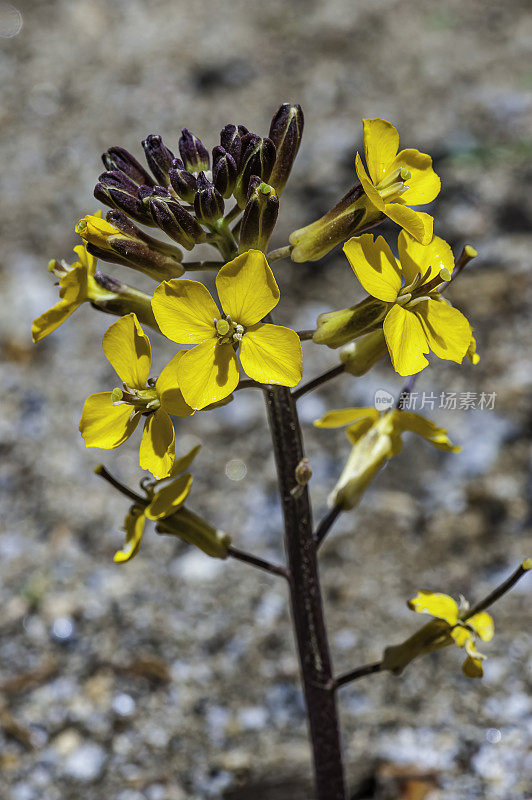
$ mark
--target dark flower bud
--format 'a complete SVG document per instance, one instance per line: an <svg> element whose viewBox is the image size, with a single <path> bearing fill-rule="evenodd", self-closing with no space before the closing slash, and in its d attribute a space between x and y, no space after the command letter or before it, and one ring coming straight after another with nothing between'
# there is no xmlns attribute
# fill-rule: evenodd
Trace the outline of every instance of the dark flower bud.
<svg viewBox="0 0 532 800"><path fill-rule="evenodd" d="M157 135L149 135L142 143L148 164L159 185L166 186L170 185L169 173L174 157L173 153L163 144L161 136Z"/></svg>
<svg viewBox="0 0 532 800"><path fill-rule="evenodd" d="M171 186L179 197L186 202L192 203L197 189L197 178L187 171L184 167L182 159L175 158L172 163L172 167L169 171L169 175Z"/></svg>
<svg viewBox="0 0 532 800"><path fill-rule="evenodd" d="M150 226L154 225L152 218L139 197L139 187L124 173L116 170L101 174L94 190L94 197L108 206L122 210L132 218L142 223ZM147 186L145 188L151 191L151 187Z"/></svg>
<svg viewBox="0 0 532 800"><path fill-rule="evenodd" d="M240 230L239 253L245 252L250 249L257 249L266 252L268 243L276 223L279 206L279 202L275 190L269 185L263 182L256 176L251 177L248 197L241 223Z"/></svg>
<svg viewBox="0 0 532 800"><path fill-rule="evenodd" d="M254 134L246 134L242 139L242 152L239 170L240 174L236 182L234 194L241 208L245 206L251 177L256 176L267 182L275 162L276 152L275 146L271 139L258 137Z"/></svg>
<svg viewBox="0 0 532 800"><path fill-rule="evenodd" d="M242 125L236 126L232 124L228 124L221 130L220 137L221 145L227 153L229 153L233 158L238 166L240 161L242 146L242 137L249 133L248 129Z"/></svg>
<svg viewBox="0 0 532 800"><path fill-rule="evenodd" d="M185 128L182 131L182 135L179 140L179 150L185 167L189 172L196 173L208 170L210 166L209 156L208 152L200 140Z"/></svg>
<svg viewBox="0 0 532 800"><path fill-rule="evenodd" d="M299 149L302 137L304 124L304 117L301 106L285 103L278 109L271 122L269 136L276 148L276 158L274 166L269 178L269 182L276 190L279 196L286 184Z"/></svg>
<svg viewBox="0 0 532 800"><path fill-rule="evenodd" d="M188 250L192 249L195 244L206 240L206 234L194 217L184 209L182 205L173 198L170 193L158 187L151 190L147 187L141 187L139 191L145 204L148 208L154 224L161 228L168 236L176 241Z"/></svg>
<svg viewBox="0 0 532 800"><path fill-rule="evenodd" d="M126 150L118 146L109 148L102 156L102 160L105 166L108 171L119 171L124 173L133 181L139 185L144 185L153 186L154 182L152 178L140 163Z"/></svg>
<svg viewBox="0 0 532 800"><path fill-rule="evenodd" d="M237 176L237 165L235 160L222 146L218 146L213 149L213 184L223 197L229 198L233 191Z"/></svg>
<svg viewBox="0 0 532 800"><path fill-rule="evenodd" d="M208 225L212 225L223 216L224 210L224 201L220 193L206 177L204 172L199 172L197 179L197 184L198 190L194 199L194 208L196 217L199 221Z"/></svg>

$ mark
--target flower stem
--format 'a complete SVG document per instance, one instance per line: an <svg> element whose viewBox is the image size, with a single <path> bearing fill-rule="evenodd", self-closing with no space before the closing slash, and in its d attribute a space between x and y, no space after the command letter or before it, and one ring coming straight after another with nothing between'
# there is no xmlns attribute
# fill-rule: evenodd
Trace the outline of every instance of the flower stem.
<svg viewBox="0 0 532 800"><path fill-rule="evenodd" d="M266 387L264 391L276 463L285 527L285 545L291 578L289 582L293 623L298 651L314 760L317 800L347 800L346 796L334 684L324 618L315 544L313 534L309 494L306 485L299 493L291 493L296 484L295 469L304 456L296 405L290 391L284 387Z"/></svg>
<svg viewBox="0 0 532 800"><path fill-rule="evenodd" d="M314 537L317 549L326 537L332 527L339 516L342 510L340 506L336 505L323 517L315 532Z"/></svg>
<svg viewBox="0 0 532 800"><path fill-rule="evenodd" d="M512 588L522 576L532 568L532 564L529 565L530 559L527 559L517 568L511 576L485 598L468 610L466 614L461 617L464 621L470 618L474 615L489 607Z"/></svg>
<svg viewBox="0 0 532 800"><path fill-rule="evenodd" d="M336 689L344 685L352 682L362 677L382 671L381 670L382 666L382 662L375 662L370 664L359 667L338 677L334 681L334 688Z"/></svg>
<svg viewBox="0 0 532 800"><path fill-rule="evenodd" d="M308 329L310 330L305 330L297 331L297 335L298 335L301 341L311 340L315 331L315 329Z"/></svg>
<svg viewBox="0 0 532 800"><path fill-rule="evenodd" d="M227 550L228 556L253 566L264 571L281 576L289 580L289 571L284 567L277 565L231 546L229 546Z"/></svg>
<svg viewBox="0 0 532 800"><path fill-rule="evenodd" d="M293 249L293 245L289 245L273 250L267 253L267 258L269 262L271 262L285 258L289 257Z"/></svg>
<svg viewBox="0 0 532 800"><path fill-rule="evenodd" d="M309 392L341 374L345 371L345 367L342 363L320 375L305 384L298 389L291 393L294 400L297 400Z"/></svg>
<svg viewBox="0 0 532 800"><path fill-rule="evenodd" d="M148 500L131 490L108 472L105 466L100 464L94 470L95 474L99 475L125 496L142 506L146 506L148 504Z"/></svg>

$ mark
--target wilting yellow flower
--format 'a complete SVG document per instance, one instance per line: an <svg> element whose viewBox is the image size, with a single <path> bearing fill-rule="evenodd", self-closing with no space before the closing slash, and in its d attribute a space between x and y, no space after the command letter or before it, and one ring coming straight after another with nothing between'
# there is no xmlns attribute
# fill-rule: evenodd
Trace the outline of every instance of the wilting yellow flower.
<svg viewBox="0 0 532 800"><path fill-rule="evenodd" d="M155 292L152 302L153 312L161 330L169 339L182 344L195 344L194 348L186 352L180 360L177 373L180 387L187 403L194 408L199 409L224 399L236 388L239 378L237 351L244 371L251 378L261 383L294 386L300 381L302 372L302 353L300 341L295 331L286 327L260 322L277 304L280 296L276 281L263 253L256 250L251 250L238 256L219 270L216 279L216 286L223 310L222 315L207 289L199 282L186 279L178 279L162 283Z"/></svg>
<svg viewBox="0 0 532 800"><path fill-rule="evenodd" d="M176 535L185 541L198 547L211 557L226 558L228 548L231 542L229 535L215 528L184 507L190 491L193 479L190 473L183 474L189 467L200 449L199 444L186 455L176 460L169 475L165 478L149 482L143 481L142 485L147 495L146 505L134 504L126 516L123 528L126 534L124 545L114 556L114 562L121 563L129 561L137 554L142 540L146 519L157 521L159 532Z"/></svg>
<svg viewBox="0 0 532 800"><path fill-rule="evenodd" d="M408 431L415 432L439 449L450 452L458 452L460 448L452 444L445 429L439 427L429 420L417 414L396 409L380 412L372 407L331 410L313 424L319 428L334 428L347 426L346 434L353 447L340 477L329 498L329 504L347 510L354 508L359 502L370 481L386 462L402 450L402 434Z"/></svg>
<svg viewBox="0 0 532 800"><path fill-rule="evenodd" d="M390 122L378 118L363 120L365 157L369 175L366 171L359 154L356 155L356 172L370 203L380 212L386 215L414 237L420 243L427 244L431 241L433 232L433 218L426 213L415 211L408 206L424 205L433 201L440 191L441 185L440 179L433 170L431 157L414 149L407 149L399 151L399 135L397 130Z"/></svg>
<svg viewBox="0 0 532 800"><path fill-rule="evenodd" d="M422 370L428 363L426 356L430 350L438 357L460 363L472 345L472 332L470 324L460 311L451 306L443 297L439 290L450 278L454 267L454 260L450 246L441 238L435 236L429 245L421 245L403 230L398 237L399 261L395 258L389 246L381 235L375 241L371 234L354 237L345 244L343 249L356 276L370 297L350 309L321 315L318 319L318 328L314 335L314 341L335 347L351 339L382 327L394 369L403 376L414 374Z"/></svg>
<svg viewBox="0 0 532 800"><path fill-rule="evenodd" d="M132 435L141 418L146 417L140 448L139 459L141 468L148 470L157 477L168 476L174 461L174 428L169 415L188 416L194 412L184 400L178 387L177 370L183 352L177 353L162 372L156 382L148 381L151 362L151 345L134 314L128 314L112 324L104 335L102 343L104 353L123 383L123 389L116 388L111 392L101 392L88 397L84 406L79 428L87 446L111 449L118 447Z"/></svg>
<svg viewBox="0 0 532 800"><path fill-rule="evenodd" d="M98 285L94 279L96 262L96 258L89 253L83 245L73 247L78 259L70 265L65 262L50 261L48 268L59 280L59 293L60 299L58 303L35 319L32 326L32 336L34 343L39 341L54 331L83 303L90 300L95 300L99 297L105 297L110 294Z"/></svg>
<svg viewBox="0 0 532 800"><path fill-rule="evenodd" d="M492 617L484 610L467 618L468 605L466 602L461 609L454 599L446 594L425 591L421 590L418 595L408 602L409 607L415 612L428 614L447 623L447 633L456 645L465 649L467 657L462 666L462 670L468 678L483 677L482 661L486 657L477 651L475 645L476 637L486 642L492 640L494 633L494 626Z"/></svg>

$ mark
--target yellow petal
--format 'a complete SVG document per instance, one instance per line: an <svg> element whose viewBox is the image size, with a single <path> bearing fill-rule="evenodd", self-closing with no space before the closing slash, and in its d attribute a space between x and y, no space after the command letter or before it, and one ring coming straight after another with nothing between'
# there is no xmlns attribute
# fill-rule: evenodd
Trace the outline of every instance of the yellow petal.
<svg viewBox="0 0 532 800"><path fill-rule="evenodd" d="M241 324L246 327L254 325L264 318L278 304L280 293L275 278L263 252L256 250L249 250L228 263L219 270L216 279L217 290L224 313L230 316L232 320Z"/></svg>
<svg viewBox="0 0 532 800"><path fill-rule="evenodd" d="M220 313L218 308L207 289L200 282L187 279L173 279L158 286L152 299L152 310L163 334L173 341L184 344L193 344L202 342L209 338L215 338L215 331L214 320L220 318Z"/></svg>
<svg viewBox="0 0 532 800"><path fill-rule="evenodd" d="M322 417L313 423L315 427L322 428L336 428L345 426L362 419L369 419L375 421L380 417L379 413L374 407L363 407L361 408L349 408L329 411Z"/></svg>
<svg viewBox="0 0 532 800"><path fill-rule="evenodd" d="M85 402L80 422L79 429L87 447L97 447L105 449L113 449L119 446L131 436L138 423L138 416L131 420L132 407L127 404L113 405L110 392L101 392L89 396Z"/></svg>
<svg viewBox="0 0 532 800"><path fill-rule="evenodd" d="M483 667L481 659L468 656L464 662L462 666L462 670L465 675L470 678L481 678L483 675Z"/></svg>
<svg viewBox="0 0 532 800"><path fill-rule="evenodd" d="M366 417L354 423L347 428L346 435L350 442L354 445L367 433L374 424L374 419ZM399 438L399 451L401 446ZM394 455L396 454L394 450Z"/></svg>
<svg viewBox="0 0 532 800"><path fill-rule="evenodd" d="M241 364L246 374L251 378L261 383L282 385L291 387L296 385L302 378L302 351L300 339L294 330L285 327L271 324L259 323L246 331L241 342L240 355Z"/></svg>
<svg viewBox="0 0 532 800"><path fill-rule="evenodd" d="M383 329L393 366L396 372L403 376L408 376L420 372L428 363L424 354L429 352L426 336L420 321L414 313L401 307L395 303L384 320Z"/></svg>
<svg viewBox="0 0 532 800"><path fill-rule="evenodd" d="M86 267L80 264L69 270L59 281L60 286L59 293L62 300L66 303L78 305L88 299L88 276Z"/></svg>
<svg viewBox="0 0 532 800"><path fill-rule="evenodd" d="M114 558L114 563L123 563L132 559L137 553L139 549L144 531L145 521L145 516L142 509L134 506L126 516L124 524L124 529L126 536L123 548L115 553Z"/></svg>
<svg viewBox="0 0 532 800"><path fill-rule="evenodd" d="M228 344L218 344L218 339L211 339L186 352L178 364L178 378L180 387L186 402L193 408L200 409L224 399L235 389L239 379L238 361L232 346Z"/></svg>
<svg viewBox="0 0 532 800"><path fill-rule="evenodd" d="M467 629L464 625L458 624L452 629L451 634L452 638L458 647L465 647L466 643L471 643L473 639L471 631Z"/></svg>
<svg viewBox="0 0 532 800"><path fill-rule="evenodd" d="M121 318L110 326L104 335L102 345L105 355L122 381L130 387L141 389L145 388L151 364L151 346L148 338L144 333L135 314L131 313Z"/></svg>
<svg viewBox="0 0 532 800"><path fill-rule="evenodd" d="M477 347L477 343L475 337L471 331L471 336L469 346L466 355L470 362L474 365L478 364L480 360L480 356L476 353Z"/></svg>
<svg viewBox="0 0 532 800"><path fill-rule="evenodd" d="M163 478L170 473L175 458L175 434L172 422L167 412L160 408L150 415L146 419L139 452L139 462L141 468L149 471L157 478Z"/></svg>
<svg viewBox="0 0 532 800"><path fill-rule="evenodd" d="M412 236L403 230L398 236L398 249L402 272L407 284L410 284L420 273L423 277L430 268L426 279L426 283L438 275L442 269L447 270L451 275L455 265L452 251L448 243L440 237L434 236L431 242L427 245L422 245Z"/></svg>
<svg viewBox="0 0 532 800"><path fill-rule="evenodd" d="M447 302L429 299L419 303L414 307L414 311L421 321L430 349L440 358L450 360L461 363L470 345L471 329L468 321L459 310L451 306Z"/></svg>
<svg viewBox="0 0 532 800"><path fill-rule="evenodd" d="M388 217L402 227L423 245L429 244L432 239L433 233L433 218L429 215L423 212L419 212L397 202L385 204L384 212Z"/></svg>
<svg viewBox="0 0 532 800"><path fill-rule="evenodd" d="M415 149L405 149L398 153L390 169L392 172L399 168L406 167L412 175L406 182L408 188L400 197L409 205L422 205L433 201L440 191L441 187L441 180L432 168L432 159L428 154L422 153Z"/></svg>
<svg viewBox="0 0 532 800"><path fill-rule="evenodd" d="M97 258L87 251L86 245L79 245L72 248L77 255L79 264L85 268L89 276L93 277L95 273ZM101 212L97 213L101 216Z"/></svg>
<svg viewBox="0 0 532 800"><path fill-rule="evenodd" d="M364 167L359 154L357 152L355 160L355 166L357 175L361 183L363 190L370 201L379 211L384 212L385 208L385 204L378 192L374 187Z"/></svg>
<svg viewBox="0 0 532 800"><path fill-rule="evenodd" d="M373 234L363 234L362 236L350 238L345 244L343 250L357 278L367 292L374 297L385 302L394 302L401 286L401 277L399 268L390 248L381 235L374 241Z"/></svg>
<svg viewBox="0 0 532 800"><path fill-rule="evenodd" d="M187 470L192 463L201 448L201 443L193 448L185 455L179 458L175 459L172 469L168 478L173 478Z"/></svg>
<svg viewBox="0 0 532 800"><path fill-rule="evenodd" d="M148 518L153 520L157 520L168 516L179 508L185 501L189 493L193 478L191 474L184 474L166 486L155 493L152 501L146 509L145 513Z"/></svg>
<svg viewBox="0 0 532 800"><path fill-rule="evenodd" d="M185 401L178 385L177 370L178 364L186 351L180 351L174 356L161 372L156 382L156 389L162 406L169 414L182 417L192 415L194 411Z"/></svg>
<svg viewBox="0 0 532 800"><path fill-rule="evenodd" d="M32 326L32 336L33 342L37 342L57 329L70 315L80 304L72 304L61 301L50 309L46 311L34 320Z"/></svg>
<svg viewBox="0 0 532 800"><path fill-rule="evenodd" d="M366 162L373 183L378 184L390 170L396 156L399 144L399 135L396 128L389 122L378 118L372 119L363 119L364 133L364 145Z"/></svg>
<svg viewBox="0 0 532 800"><path fill-rule="evenodd" d="M491 641L494 634L494 625L492 617L486 612L480 612L467 619L467 625L471 626L482 641Z"/></svg>
<svg viewBox="0 0 532 800"><path fill-rule="evenodd" d="M445 594L420 590L417 596L408 601L408 606L414 611L418 613L426 613L438 618L444 620L451 626L457 625L459 609L457 604L453 598Z"/></svg>
<svg viewBox="0 0 532 800"><path fill-rule="evenodd" d="M422 416L409 411L398 411L396 425L399 430L404 431L409 431L417 433L439 449L449 452L459 452L461 448L452 444L445 429L439 428L436 424Z"/></svg>

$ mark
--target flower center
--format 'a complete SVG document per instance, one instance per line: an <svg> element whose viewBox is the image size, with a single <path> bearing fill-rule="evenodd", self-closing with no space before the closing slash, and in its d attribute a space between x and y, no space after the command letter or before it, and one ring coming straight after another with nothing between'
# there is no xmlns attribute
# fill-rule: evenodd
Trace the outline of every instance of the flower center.
<svg viewBox="0 0 532 800"><path fill-rule="evenodd" d="M132 418L141 414L148 415L154 412L160 408L160 400L155 388L150 386L142 390L130 387L124 383L122 389L118 388L112 389L111 398L114 406L125 404L131 405L133 409L132 412Z"/></svg>
<svg viewBox="0 0 532 800"><path fill-rule="evenodd" d="M403 167L398 169L386 176L375 186L382 200L393 202L409 188L405 182L411 178L411 174L409 170Z"/></svg>
<svg viewBox="0 0 532 800"><path fill-rule="evenodd" d="M224 317L218 320L214 318L214 324L218 339L218 344L229 344L238 345L242 339L246 329L240 324L233 321L229 315L225 315Z"/></svg>
<svg viewBox="0 0 532 800"><path fill-rule="evenodd" d="M442 283L450 280L450 273L446 268L442 268L437 275L428 280L431 270L430 265L423 275L419 273L411 283L401 289L397 298L397 302L404 307L412 307L416 305L420 302L435 297L438 299L438 290Z"/></svg>

